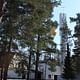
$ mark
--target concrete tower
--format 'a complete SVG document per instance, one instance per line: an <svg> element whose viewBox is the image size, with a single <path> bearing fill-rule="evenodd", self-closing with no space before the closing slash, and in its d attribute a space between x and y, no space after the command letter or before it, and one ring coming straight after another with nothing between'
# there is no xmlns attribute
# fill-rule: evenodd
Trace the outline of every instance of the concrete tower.
<svg viewBox="0 0 80 80"><path fill-rule="evenodd" d="M60 13L59 17L60 19L60 28L63 27L63 23L66 22L66 14L64 13Z"/></svg>
<svg viewBox="0 0 80 80"><path fill-rule="evenodd" d="M65 56L67 52L66 53L67 45L67 39L68 41L67 32L65 35L63 28L66 29L65 27L67 27L63 25L66 23L66 14L64 13L60 13L59 19L60 17L60 24L59 22L60 26L60 30L61 42L61 72L63 72L64 62ZM65 36L65 37L64 38L64 36Z"/></svg>

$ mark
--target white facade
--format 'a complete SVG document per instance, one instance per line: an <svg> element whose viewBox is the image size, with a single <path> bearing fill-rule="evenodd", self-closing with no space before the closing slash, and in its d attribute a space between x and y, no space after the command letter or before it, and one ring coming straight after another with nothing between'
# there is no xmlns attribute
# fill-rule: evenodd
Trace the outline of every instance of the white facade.
<svg viewBox="0 0 80 80"><path fill-rule="evenodd" d="M8 70L8 77L11 78L21 78L21 76L18 76L17 72L16 74L14 70Z"/></svg>
<svg viewBox="0 0 80 80"><path fill-rule="evenodd" d="M41 73L41 79L53 79L54 80L54 75L61 75L60 66L56 66L56 71L54 72L53 73L50 69L49 71L50 66L48 64L44 63L39 63L39 66L38 71L42 72ZM14 70L9 70L8 73L8 77L11 78L21 78L21 76L18 76L17 72L16 74ZM35 66L33 64L31 70L32 70L34 71L31 71L30 75L30 79L34 79L35 75L35 71L34 70L35 70ZM27 79L27 74L26 77Z"/></svg>
<svg viewBox="0 0 80 80"><path fill-rule="evenodd" d="M39 65L38 72L39 70L42 74L41 75L41 79L53 79L54 80L54 75L61 75L61 71L60 66L56 66L56 68L55 66L56 70L57 71L53 72L50 70L50 66L46 63L39 63ZM33 64L33 69L35 69L35 66Z"/></svg>

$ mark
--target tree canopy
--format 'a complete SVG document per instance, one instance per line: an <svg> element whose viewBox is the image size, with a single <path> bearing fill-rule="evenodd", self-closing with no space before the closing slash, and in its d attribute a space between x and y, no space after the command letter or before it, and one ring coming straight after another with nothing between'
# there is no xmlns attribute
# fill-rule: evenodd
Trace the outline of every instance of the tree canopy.
<svg viewBox="0 0 80 80"><path fill-rule="evenodd" d="M51 20L52 16L52 12L54 8L55 7L59 5L60 5L60 1L54 1L56 2L49 0L33 0L35 1L29 0L16 0L10 1L12 0L8 0L4 1L5 5L3 11L1 8L0 10L4 12L0 17L3 19L1 19L0 28L0 54L3 55L3 54L8 56L6 57L9 58L9 53L10 55L13 51L16 55L16 53L19 53L20 46L22 48L28 48L25 50L32 54L34 52L36 56L36 62L35 79L37 80L38 64L39 58L41 54L42 51L44 51L48 52L49 49L54 49L54 44L53 40L55 35L52 35L50 32L50 31L54 26L56 29L57 25L57 24L56 20L55 22ZM6 67L4 73L4 80L6 80L7 76L8 66L10 65L6 65ZM49 46L50 45L53 47L49 48ZM4 3L0 3L2 6L3 4Z"/></svg>

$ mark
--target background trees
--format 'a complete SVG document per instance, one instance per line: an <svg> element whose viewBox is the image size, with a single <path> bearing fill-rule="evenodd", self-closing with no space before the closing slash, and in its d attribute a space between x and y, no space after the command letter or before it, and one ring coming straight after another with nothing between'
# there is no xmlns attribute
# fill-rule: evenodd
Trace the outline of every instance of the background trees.
<svg viewBox="0 0 80 80"><path fill-rule="evenodd" d="M75 48L74 46L73 52L74 50L73 61L73 66L75 74L78 75L80 74L80 61L79 63L80 57L80 14L78 13L76 18L72 18L71 16L70 20L71 18L71 22L76 22L76 25L74 31L75 29L75 32L73 36L77 39L74 41Z"/></svg>
<svg viewBox="0 0 80 80"><path fill-rule="evenodd" d="M52 12L54 7L59 5L61 3L56 1L54 2L50 0L43 0L45 1L37 0L32 1L30 0L16 0L10 1L12 0L6 0L5 3L4 16L3 14L2 23L0 25L0 54L3 55L3 54L7 56L6 57L7 61L9 61L9 56L10 58L9 54L14 53L19 53L19 49L22 48L22 49L25 48L27 49L25 50L29 52L29 64L28 71L30 71L31 57L34 53L35 54L36 60L35 59L36 63L35 78L37 80L38 66L39 58L42 53L42 51L46 52L50 52L50 50L52 50L51 52L55 52L53 51L54 47L54 43L53 40L55 35L52 36L50 32L51 28L54 27L56 28L57 26L57 22L55 21L56 22L51 21L52 16ZM8 79L7 78L7 73L9 65L9 63L5 68L3 72L4 72L4 80ZM21 63L23 61L22 59ZM0 57L2 57L1 55ZM7 64L7 62L5 63ZM52 47L49 47L50 46Z"/></svg>
<svg viewBox="0 0 80 80"><path fill-rule="evenodd" d="M72 67L71 59L70 55L69 44L67 42L67 54L65 58L64 67L62 77L68 80L70 79L74 79L74 73Z"/></svg>

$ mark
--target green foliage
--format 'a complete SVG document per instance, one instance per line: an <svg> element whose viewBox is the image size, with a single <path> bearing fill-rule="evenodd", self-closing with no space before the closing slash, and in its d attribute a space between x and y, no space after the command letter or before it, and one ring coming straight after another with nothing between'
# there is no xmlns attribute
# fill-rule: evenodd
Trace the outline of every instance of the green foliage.
<svg viewBox="0 0 80 80"><path fill-rule="evenodd" d="M70 20L71 18L71 22L76 22L75 29L74 30L75 32L73 36L78 40L76 40L74 41L75 45L74 50L73 48L74 54L72 58L73 65L74 71L76 75L80 74L80 61L79 63L80 57L80 46L79 48L80 44L80 13L78 13L76 18L72 18L71 16Z"/></svg>
<svg viewBox="0 0 80 80"><path fill-rule="evenodd" d="M56 70L55 66L56 68L56 61L54 59L49 62L50 67L49 70L51 70L53 72L57 71Z"/></svg>
<svg viewBox="0 0 80 80"><path fill-rule="evenodd" d="M80 73L80 65L79 67L80 64L79 59L80 61L80 57L78 56L73 55L72 58L72 65L75 75L79 75Z"/></svg>
<svg viewBox="0 0 80 80"><path fill-rule="evenodd" d="M10 1L12 0L6 0L6 2L4 14L0 28L0 35L1 33L0 40L1 47L0 48L1 52L6 51L4 52L8 51L9 47L9 43L11 38L12 38L12 45L10 49L11 51L15 51L15 53L19 53L19 47L24 48L28 48L27 51L28 51L30 47L32 47L32 51L34 50L35 54L36 52L36 56L39 60L40 54L40 52L45 48L44 52L45 51L49 52L51 51L46 50L51 48L51 50L54 49L54 45L55 46L53 41L54 37L54 35L51 35L50 31L52 27L57 27L57 23L56 21L54 22L51 20L52 16L52 14L53 8L61 4L59 3L61 2L55 1L57 2L53 2L50 0L33 0L35 1L29 0L16 0ZM51 45L51 47L48 46ZM37 63L38 65L38 62Z"/></svg>
<svg viewBox="0 0 80 80"><path fill-rule="evenodd" d="M71 62L70 52L69 49L69 45L67 43L67 54L65 58L64 69L62 75L63 78L68 79L74 79L74 75Z"/></svg>
<svg viewBox="0 0 80 80"><path fill-rule="evenodd" d="M15 56L15 62L17 58L18 63L17 61L18 66L15 67L15 72L18 73L19 77L20 76L22 75L22 79L24 75L25 76L27 73L28 62L26 54L25 54L21 51L16 55Z"/></svg>
<svg viewBox="0 0 80 80"><path fill-rule="evenodd" d="M63 27L60 28L61 31L63 31L63 37L67 37L65 35L69 36L70 34L71 36L71 32L67 25L66 21L64 24L63 22Z"/></svg>

